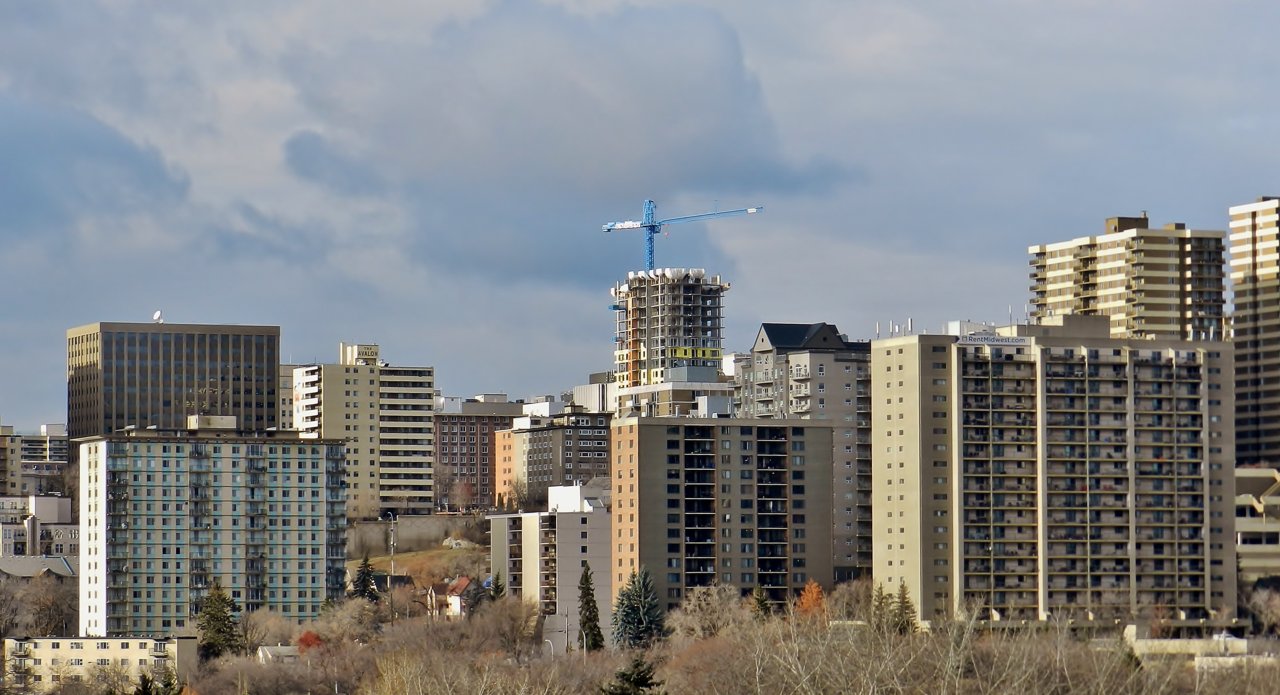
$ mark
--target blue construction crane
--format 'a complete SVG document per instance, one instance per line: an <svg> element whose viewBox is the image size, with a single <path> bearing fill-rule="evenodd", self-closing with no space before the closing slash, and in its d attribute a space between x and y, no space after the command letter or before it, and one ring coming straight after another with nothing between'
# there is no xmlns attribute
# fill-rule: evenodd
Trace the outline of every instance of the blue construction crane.
<svg viewBox="0 0 1280 695"><path fill-rule="evenodd" d="M604 232L629 229L644 229L646 236L646 254L647 270L655 269L654 254L654 238L661 230L664 225L702 220L720 217L752 214L763 211L763 206L746 208L670 218L665 220L655 221L656 206L653 200L644 200L644 213L642 221L626 221L609 223L602 226Z"/></svg>

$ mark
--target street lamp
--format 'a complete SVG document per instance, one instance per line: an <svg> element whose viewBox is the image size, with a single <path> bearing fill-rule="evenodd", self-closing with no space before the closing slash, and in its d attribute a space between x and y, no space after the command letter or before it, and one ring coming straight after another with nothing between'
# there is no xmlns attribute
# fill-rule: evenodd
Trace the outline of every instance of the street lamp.
<svg viewBox="0 0 1280 695"><path fill-rule="evenodd" d="M394 608L393 579L395 575L396 526L397 520L395 513L391 511L387 511L385 515L389 520L389 526L390 536L389 540L390 550L390 571L387 578L387 594L392 623L394 623L396 618L396 613Z"/></svg>

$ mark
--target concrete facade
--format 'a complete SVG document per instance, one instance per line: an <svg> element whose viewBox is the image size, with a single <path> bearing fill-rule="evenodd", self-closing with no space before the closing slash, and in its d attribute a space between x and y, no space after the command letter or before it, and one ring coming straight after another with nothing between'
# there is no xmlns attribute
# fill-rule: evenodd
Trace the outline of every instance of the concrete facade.
<svg viewBox="0 0 1280 695"><path fill-rule="evenodd" d="M65 474L68 463L68 440L65 424L47 424L41 426L39 433L31 434L15 433L11 426L0 426L0 486L0 494L15 495L40 495L65 492L66 488Z"/></svg>
<svg viewBox="0 0 1280 695"><path fill-rule="evenodd" d="M551 417L528 416L515 419L511 429L497 432L495 442L498 460L496 473L494 504L499 507L521 506L521 496L540 499L543 493L553 486L568 486L585 483L595 478L609 475L610 414L574 412Z"/></svg>
<svg viewBox="0 0 1280 695"><path fill-rule="evenodd" d="M673 367L717 367L723 354L722 335L722 296L730 287L717 276L708 276L703 269L664 268L628 273L627 281L611 288L616 314L615 380L620 389L668 382L666 370Z"/></svg>
<svg viewBox="0 0 1280 695"><path fill-rule="evenodd" d="M718 583L738 586L745 594L760 586L774 603L790 602L811 578L830 591L834 577L831 552L832 429L829 423L810 420L767 420L732 418L621 418L612 422L613 463L611 577L614 587L621 587L632 573L645 566L652 575L658 595L668 609L677 607L691 588Z"/></svg>
<svg viewBox="0 0 1280 695"><path fill-rule="evenodd" d="M296 432L238 432L230 418L207 418L182 431L138 430L81 440L81 539L80 634L102 636L191 634L202 599L216 580L243 611L268 608L297 621L317 617L325 600L341 600L345 587L345 507L342 440L301 439Z"/></svg>
<svg viewBox="0 0 1280 695"><path fill-rule="evenodd" d="M498 490L497 475L499 452L497 432L511 428L514 421L524 415L525 403L508 401L505 394L486 394L469 399L445 399L438 405L434 421L438 442L436 471L437 499L440 507L455 510L492 505Z"/></svg>
<svg viewBox="0 0 1280 695"><path fill-rule="evenodd" d="M352 519L371 519L387 515L430 514L435 508L434 466L435 458L434 410L436 394L434 368L427 366L392 366L382 359L378 345L341 343L338 363L299 366L293 370L294 427L306 438L338 439L346 443L347 512Z"/></svg>
<svg viewBox="0 0 1280 695"><path fill-rule="evenodd" d="M181 682L194 675L199 663L197 637L133 638L74 637L53 638L8 638L4 640L7 675L9 682L27 692L58 691L69 684L81 683L114 682L122 678L134 686L144 674L162 682L171 675Z"/></svg>
<svg viewBox="0 0 1280 695"><path fill-rule="evenodd" d="M878 404L873 433L874 577L892 587L905 582L925 619L975 606L989 619L1045 619L1052 615L1102 619L1148 616L1158 609L1181 620L1230 621L1236 607L1232 399L1229 343L1151 339L1113 340L1106 317L1059 316L1038 326L1019 326L966 336L918 335L872 342L872 395Z"/></svg>
<svg viewBox="0 0 1280 695"><path fill-rule="evenodd" d="M1239 464L1280 465L1280 197L1263 197L1253 203L1230 207L1230 274L1233 293L1232 327L1236 352L1236 457Z"/></svg>

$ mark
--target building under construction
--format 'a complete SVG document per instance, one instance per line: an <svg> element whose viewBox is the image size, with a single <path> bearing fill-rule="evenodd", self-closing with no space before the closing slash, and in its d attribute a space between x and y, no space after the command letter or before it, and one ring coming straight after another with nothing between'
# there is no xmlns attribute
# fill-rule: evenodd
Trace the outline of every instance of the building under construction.
<svg viewBox="0 0 1280 695"><path fill-rule="evenodd" d="M722 296L730 287L717 276L707 276L704 269L662 268L646 271L630 272L626 282L617 284L611 291L615 301L616 321L615 378L620 389L664 383L667 379L667 369L681 367L719 367L722 356Z"/></svg>

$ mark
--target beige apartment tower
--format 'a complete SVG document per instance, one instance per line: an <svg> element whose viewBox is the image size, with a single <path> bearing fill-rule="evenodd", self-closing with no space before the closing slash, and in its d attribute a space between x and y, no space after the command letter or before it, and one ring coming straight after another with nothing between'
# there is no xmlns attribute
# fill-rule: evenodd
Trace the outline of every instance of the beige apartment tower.
<svg viewBox="0 0 1280 695"><path fill-rule="evenodd" d="M962 336L920 335L872 342L872 393L877 405L873 435L875 578L891 586L905 583L926 618L977 606L985 619L1132 619L1161 613L1183 624L1222 624L1234 617L1236 601L1231 355L1228 342L1114 338L1104 317L1055 316L1035 326L1019 326Z"/></svg>
<svg viewBox="0 0 1280 695"><path fill-rule="evenodd" d="M346 443L347 514L352 518L367 519L392 515L432 513L435 497L433 475L435 439L433 418L436 393L434 368L427 366L393 366L380 357L379 345L341 343L339 348L340 360L335 364L318 364L296 367L293 374L294 427L306 438L338 439Z"/></svg>
<svg viewBox="0 0 1280 695"><path fill-rule="evenodd" d="M668 382L667 370L673 367L718 367L722 356L722 296L730 287L717 276L708 276L703 269L662 268L653 270L630 272L627 280L611 289L616 315L615 378L620 389Z"/></svg>
<svg viewBox="0 0 1280 695"><path fill-rule="evenodd" d="M872 483L871 441L872 407L870 392L870 342L849 342L833 325L824 323L804 324L764 323L761 327L751 351L735 359L735 412L740 417L813 419L828 422L833 428L833 552L836 582L870 575L872 547L871 487Z"/></svg>
<svg viewBox="0 0 1280 695"><path fill-rule="evenodd" d="M1190 230L1180 223L1172 223L1161 229L1151 229L1146 216L1108 218L1104 235L1083 237L1063 242L1031 246L1032 319L1066 314L1107 316L1110 320L1110 336L1120 338L1224 339L1224 233L1219 231Z"/></svg>
<svg viewBox="0 0 1280 695"><path fill-rule="evenodd" d="M789 603L811 578L828 591L833 583L831 544L831 479L832 430L830 424L809 420L769 420L730 418L630 418L615 419L612 424L613 479L611 565L609 570L614 587L622 586L632 572L644 567L651 573L659 599L669 608L677 607L690 589L715 583L736 586L745 594L760 586L774 603Z"/></svg>
<svg viewBox="0 0 1280 695"><path fill-rule="evenodd" d="M1280 465L1280 198L1264 197L1251 204L1230 207L1230 273L1234 302L1232 319L1236 356L1236 452L1238 464Z"/></svg>

